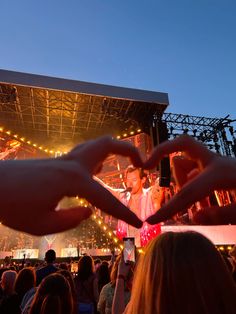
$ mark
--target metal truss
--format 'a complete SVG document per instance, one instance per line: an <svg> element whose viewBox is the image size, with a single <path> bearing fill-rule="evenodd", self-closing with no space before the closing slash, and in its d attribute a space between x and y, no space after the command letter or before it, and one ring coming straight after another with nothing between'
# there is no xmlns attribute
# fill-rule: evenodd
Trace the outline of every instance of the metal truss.
<svg viewBox="0 0 236 314"><path fill-rule="evenodd" d="M161 121L166 123L168 130L168 134L169 138L174 138L179 135L185 133L190 135L201 141L207 145L211 149L221 154L229 156L236 156L236 131L234 131L234 126L235 120L231 120L228 115L224 118L211 118L199 116L193 116L181 114L165 113L162 116ZM155 122L155 116L154 119Z"/></svg>

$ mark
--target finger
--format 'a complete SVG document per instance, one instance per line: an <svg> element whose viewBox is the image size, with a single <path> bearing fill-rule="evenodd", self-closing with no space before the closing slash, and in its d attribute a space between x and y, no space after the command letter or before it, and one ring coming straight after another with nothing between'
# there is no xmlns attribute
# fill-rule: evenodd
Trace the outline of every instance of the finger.
<svg viewBox="0 0 236 314"><path fill-rule="evenodd" d="M197 164L193 161L181 156L180 156L173 158L172 162L173 164L173 176L178 187L182 187L188 180L189 176L188 178L189 171L190 172L197 167Z"/></svg>
<svg viewBox="0 0 236 314"><path fill-rule="evenodd" d="M236 225L236 204L234 203L233 203L226 206L221 207L217 206L205 208L201 209L200 211L196 212L193 218L194 223L198 224L207 225L227 225L229 224Z"/></svg>
<svg viewBox="0 0 236 314"><path fill-rule="evenodd" d="M207 170L196 177L191 181L186 184L174 197L154 214L147 219L147 222L151 224L155 224L166 220L172 218L176 214L191 206L194 203L202 199L207 196L216 188L216 184L215 175L211 169L207 169Z"/></svg>
<svg viewBox="0 0 236 314"><path fill-rule="evenodd" d="M65 209L61 209L57 211L50 212L40 218L40 223L34 224L33 228L28 230L27 232L31 233L31 234L40 236L42 235L56 233L68 230L74 228L78 225L84 220L88 218L92 213L92 212L91 208L87 207L75 207L73 208Z"/></svg>
<svg viewBox="0 0 236 314"><path fill-rule="evenodd" d="M82 187L80 187L79 195L86 198L90 203L108 214L113 216L137 228L141 228L142 222L136 215L125 206L114 196L105 188L91 178L85 178L84 183Z"/></svg>
<svg viewBox="0 0 236 314"><path fill-rule="evenodd" d="M155 167L163 157L172 153L180 151L185 152L191 159L195 160L199 160L201 161L203 165L207 165L211 159L215 156L215 153L214 153L210 151L202 144L191 137L186 135L182 135L177 138L171 141L166 141L157 146L149 159L145 164L144 162L144 168L151 169Z"/></svg>
<svg viewBox="0 0 236 314"><path fill-rule="evenodd" d="M105 136L93 141L90 141L82 147L79 152L79 160L82 164L84 164L88 171L92 172L95 167L100 164L111 154L121 155L122 156L129 157L131 161L135 167L142 167L143 162L137 149L133 145L129 143L116 140L109 136ZM75 155L76 149L72 154Z"/></svg>

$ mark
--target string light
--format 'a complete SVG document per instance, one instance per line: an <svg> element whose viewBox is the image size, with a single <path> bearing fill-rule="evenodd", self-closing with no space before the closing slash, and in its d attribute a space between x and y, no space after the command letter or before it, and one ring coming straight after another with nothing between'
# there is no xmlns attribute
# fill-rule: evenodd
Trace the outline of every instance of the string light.
<svg viewBox="0 0 236 314"><path fill-rule="evenodd" d="M142 131L142 129L140 128L136 130L137 131L132 130L128 133L126 132L120 135L118 135L117 134L116 139L120 139L135 135L136 134L141 133Z"/></svg>
<svg viewBox="0 0 236 314"><path fill-rule="evenodd" d="M119 245L120 248L123 249L123 245L121 241L115 236L113 232L107 224L103 221L102 217L98 216L94 213L92 216L92 217L97 224L98 224L101 229L106 231L106 235L110 237L113 241L114 242L118 245Z"/></svg>
<svg viewBox="0 0 236 314"><path fill-rule="evenodd" d="M13 134L12 136L15 138L19 139L17 140L25 143L27 143L26 144L35 148L39 148L37 149L42 150L46 153L52 155L56 154L55 153L55 150L47 148L43 148L43 147L41 144L40 147L37 143L33 143L31 140L24 138L26 137L21 137L17 134ZM12 135L10 134L14 133L10 130L4 130L4 127L1 126L0 128L0 132L2 132L8 135ZM59 155L67 154L67 152L66 151L62 152L61 151L57 151L56 153Z"/></svg>
<svg viewBox="0 0 236 314"><path fill-rule="evenodd" d="M55 157L63 155L68 153L68 151L64 151L64 152L58 150L54 150L49 148L43 148L43 146L36 143L34 143L29 139L24 138L26 137L21 137L17 134L15 134L12 136L23 142L24 142L33 147L43 151L48 154L53 155L55 154ZM136 134L142 132L141 128L140 128L135 131L133 130L128 133L126 133L126 132L121 135L117 135L116 138L117 139L119 140L120 139L135 135ZM0 128L0 132L3 132L9 135L11 135L13 131L9 130L4 131L4 127L1 126Z"/></svg>

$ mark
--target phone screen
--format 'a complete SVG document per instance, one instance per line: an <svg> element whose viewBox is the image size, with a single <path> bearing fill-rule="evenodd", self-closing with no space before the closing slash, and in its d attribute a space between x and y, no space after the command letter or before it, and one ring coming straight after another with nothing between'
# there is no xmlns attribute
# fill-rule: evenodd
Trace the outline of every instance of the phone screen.
<svg viewBox="0 0 236 314"><path fill-rule="evenodd" d="M124 238L123 239L124 245L123 256L124 254L124 259L125 263L134 262L135 262L135 242L133 237L126 237Z"/></svg>
<svg viewBox="0 0 236 314"><path fill-rule="evenodd" d="M78 263L76 262L72 262L71 265L71 272L73 273L77 273L78 271Z"/></svg>

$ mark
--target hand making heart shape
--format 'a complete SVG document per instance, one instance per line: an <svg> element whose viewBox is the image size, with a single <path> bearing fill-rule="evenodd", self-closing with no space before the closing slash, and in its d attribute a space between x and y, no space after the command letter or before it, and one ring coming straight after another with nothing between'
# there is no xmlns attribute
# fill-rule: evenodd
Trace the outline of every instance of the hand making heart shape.
<svg viewBox="0 0 236 314"><path fill-rule="evenodd" d="M57 158L26 160L9 160L0 162L0 174L1 178L0 195L0 218L2 223L17 230L28 232L37 235L43 235L63 231L75 227L84 219L88 218L92 212L90 207L78 207L66 209L55 210L59 201L65 196L77 196L84 197L93 205L105 212L138 228L142 227L143 222L93 177L101 168L103 162L110 153L129 157L134 166L149 169L154 168L163 157L174 152L183 151L185 155L173 164L175 178L181 189L174 197L153 215L147 219L147 223L154 224L167 219L205 197L215 190L228 190L236 188L236 158L225 157L210 151L201 143L188 136L184 135L172 141L164 142L155 148L149 160L143 162L137 149L129 143L115 140L108 136L89 141L77 146L65 156ZM227 223L236 224L235 202L223 207L217 206L200 210L194 218L196 222L210 224ZM197 174L190 181L188 176L184 176L178 170L181 166L190 171L197 170Z"/></svg>
<svg viewBox="0 0 236 314"><path fill-rule="evenodd" d="M173 198L153 215L149 217L146 221L151 224L155 224L169 219L179 212L189 207L195 202L199 201L208 196L215 190L231 190L236 188L236 158L222 156L209 150L201 143L195 140L191 137L187 135L183 135L171 141L167 141L160 144L153 152L152 156L144 164L144 168L149 169L154 168L163 157L172 153L182 151L184 155L174 160L172 169L175 182L180 186L180 191L172 197ZM195 214L193 218L195 223L202 224L236 224L236 205L234 202L223 206L215 206L203 208Z"/></svg>

